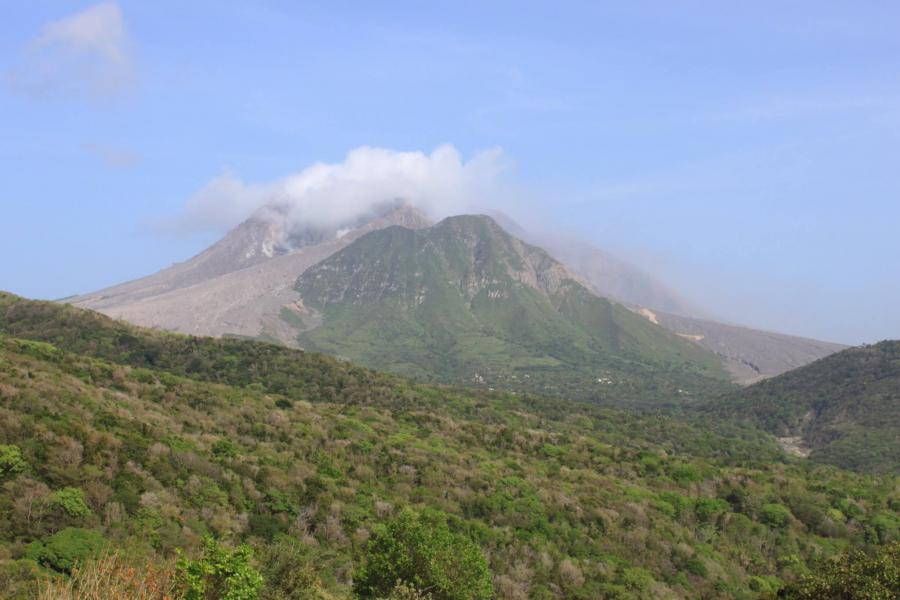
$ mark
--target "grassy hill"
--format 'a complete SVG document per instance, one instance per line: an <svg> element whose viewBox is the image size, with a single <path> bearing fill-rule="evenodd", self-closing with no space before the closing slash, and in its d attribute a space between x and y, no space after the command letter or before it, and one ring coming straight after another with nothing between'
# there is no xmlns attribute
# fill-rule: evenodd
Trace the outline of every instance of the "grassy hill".
<svg viewBox="0 0 900 600"><path fill-rule="evenodd" d="M367 234L343 250L305 271L296 283L307 311L298 317L310 324L300 337L302 347L350 358L354 362L427 381L462 383L576 397L604 403L673 403L730 389L728 377L714 355L606 299L594 295L545 252L511 237L487 216L450 217L430 228L420 230L392 227Z"/></svg>
<svg viewBox="0 0 900 600"><path fill-rule="evenodd" d="M153 565L154 572L170 570L176 548L193 556L203 535L212 534L227 544L248 543L264 579L263 598L350 598L353 577L372 567L372 542L411 509L420 514L442 515L453 534L474 542L486 558L496 598L756 598L802 575L819 560L849 547L875 548L898 537L900 500L896 478L863 476L786 457L765 434L744 427L696 425L659 415L637 415L568 401L414 384L319 355L251 342L188 337L142 330L85 311L1 295L0 304L0 428L0 597L34 597L35 580L68 568L70 556L85 557L98 540L115 548L129 565Z"/></svg>
<svg viewBox="0 0 900 600"><path fill-rule="evenodd" d="M746 419L782 438L798 438L801 448L808 449L810 460L863 471L900 474L900 341L886 341L873 345L847 349L806 366L751 386L714 404L712 408L715 414Z"/></svg>

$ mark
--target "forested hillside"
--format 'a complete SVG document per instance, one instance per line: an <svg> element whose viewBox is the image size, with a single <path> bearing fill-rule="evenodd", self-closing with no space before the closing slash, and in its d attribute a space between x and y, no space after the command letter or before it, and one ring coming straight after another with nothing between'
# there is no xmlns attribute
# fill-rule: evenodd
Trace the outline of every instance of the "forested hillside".
<svg viewBox="0 0 900 600"><path fill-rule="evenodd" d="M797 439L808 453L810 460L868 472L900 474L900 341L884 341L877 344L844 350L809 365L747 388L713 405L714 414L745 419L780 437Z"/></svg>
<svg viewBox="0 0 900 600"><path fill-rule="evenodd" d="M0 597L29 598L47 576L61 579L112 548L120 564L134 566L182 593L204 557L244 575L240 584L266 598L418 597L414 587L437 598L758 598L801 576L822 559L849 547L875 549L898 538L900 500L896 478L865 476L789 458L761 431L727 425L702 427L660 415L638 415L560 400L412 384L322 356L251 342L194 338L141 330L80 310L6 296L2 299L0 347Z"/></svg>
<svg viewBox="0 0 900 600"><path fill-rule="evenodd" d="M303 309L293 316L301 329L300 346L337 355L364 365L428 381L508 389L581 399L608 405L676 405L733 389L717 356L651 322L619 304L594 294L560 263L544 251L512 237L487 216L465 215L450 217L429 228L414 230L395 226L369 233L301 274L295 287L302 297Z"/></svg>

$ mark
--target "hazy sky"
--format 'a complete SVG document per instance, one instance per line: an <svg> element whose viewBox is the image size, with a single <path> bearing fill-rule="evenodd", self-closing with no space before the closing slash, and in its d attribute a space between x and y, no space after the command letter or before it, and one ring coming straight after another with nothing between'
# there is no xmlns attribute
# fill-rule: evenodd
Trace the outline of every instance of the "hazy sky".
<svg viewBox="0 0 900 600"><path fill-rule="evenodd" d="M368 153L356 171L347 153L362 146L410 152L412 169L443 181L446 166L459 190L471 190L471 173L488 180L509 213L542 217L647 268L711 314L731 321L850 344L900 336L900 4L893 2L597 2L495 3L136 1L102 3L32 0L7 4L0 26L0 197L2 208L0 288L33 297L56 298L120 282L185 259L213 240L227 222L208 218L221 193L224 213L278 182L309 182L318 171L303 171L315 162L342 163L328 172L370 173Z"/></svg>

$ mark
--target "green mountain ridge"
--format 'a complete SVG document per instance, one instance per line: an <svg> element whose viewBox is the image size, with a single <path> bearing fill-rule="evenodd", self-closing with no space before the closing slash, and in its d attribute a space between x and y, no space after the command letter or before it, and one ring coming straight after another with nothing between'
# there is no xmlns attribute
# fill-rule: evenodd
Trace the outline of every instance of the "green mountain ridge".
<svg viewBox="0 0 900 600"><path fill-rule="evenodd" d="M452 533L474 541L489 566L494 598L607 598L634 600L665 598L763 599L844 548L878 549L900 537L897 478L865 476L788 457L765 434L747 427L693 423L660 415L640 415L559 399L418 384L321 355L251 341L191 337L141 329L88 311L0 294L0 598L34 598L36 582L49 575L65 579L73 560L87 560L100 542L113 546L128 563L170 570L177 548L195 556L202 535L214 535L226 544L249 543L264 581L261 598L350 598L354 576L381 564L371 559L371 541L407 510L444 516ZM455 595L441 591L435 598L469 598L462 582Z"/></svg>
<svg viewBox="0 0 900 600"><path fill-rule="evenodd" d="M295 285L304 302L298 316L310 325L298 336L302 347L345 357L364 365L426 380L502 387L599 401L672 403L731 389L719 360L709 352L653 324L624 307L590 292L576 277L544 251L510 236L489 217L469 215L448 218L427 229L413 230L396 226L368 233L334 255L304 271Z"/></svg>
<svg viewBox="0 0 900 600"><path fill-rule="evenodd" d="M808 453L811 460L863 471L900 473L900 341L884 341L877 344L847 349L795 370L751 386L713 404L713 412L724 417L745 419L782 438L798 438Z"/></svg>

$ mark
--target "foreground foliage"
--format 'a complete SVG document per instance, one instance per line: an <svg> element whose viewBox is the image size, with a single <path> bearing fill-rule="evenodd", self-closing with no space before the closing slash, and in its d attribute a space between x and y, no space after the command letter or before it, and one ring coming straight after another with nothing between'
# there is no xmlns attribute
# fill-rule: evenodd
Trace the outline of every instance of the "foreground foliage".
<svg viewBox="0 0 900 600"><path fill-rule="evenodd" d="M692 424L663 415L637 415L557 400L418 385L316 355L232 340L208 340L141 331L88 313L17 300L13 312L45 315L27 324L6 322L3 327L56 343L0 336L0 451L6 466L0 474L0 598L33 598L45 578L72 583L113 548L127 565L170 565L168 582L186 584L171 565L183 548L182 573L210 557L209 543L228 557L240 556L239 567L193 569L208 584L221 589L231 572L260 573L259 598L345 598L355 593L413 599L430 594L479 598L491 592L498 598L758 598L800 579L823 561L849 548L877 549L898 539L900 499L896 477L861 475L787 458L767 436L753 429ZM479 574L476 587L458 587L460 567ZM403 569L425 557L429 568Z"/></svg>
<svg viewBox="0 0 900 600"><path fill-rule="evenodd" d="M488 600L493 593L490 571L479 547L464 535L452 532L447 525L446 516L436 511L428 511L420 515L407 508L387 525L377 528L367 546L364 566L356 574L353 590L363 598L386 597L403 584L424 591L436 600Z"/></svg>
<svg viewBox="0 0 900 600"><path fill-rule="evenodd" d="M41 582L36 593L38 600L165 600L174 598L177 592L172 577L172 570L169 565L158 565L147 561L136 566L120 554L113 553L94 560L89 560L74 568L69 578L56 577L46 578Z"/></svg>
<svg viewBox="0 0 900 600"><path fill-rule="evenodd" d="M261 574L252 564L253 552L249 546L242 545L231 551L224 547L211 537L205 537L202 542L202 555L193 560L182 556L177 564L177 585L180 596L187 600L256 600L263 581Z"/></svg>
<svg viewBox="0 0 900 600"><path fill-rule="evenodd" d="M789 600L820 600L824 599L845 600L894 600L900 596L900 543L893 543L876 552L872 557L858 551L849 551L837 559L826 561L821 569L782 590L777 597Z"/></svg>

